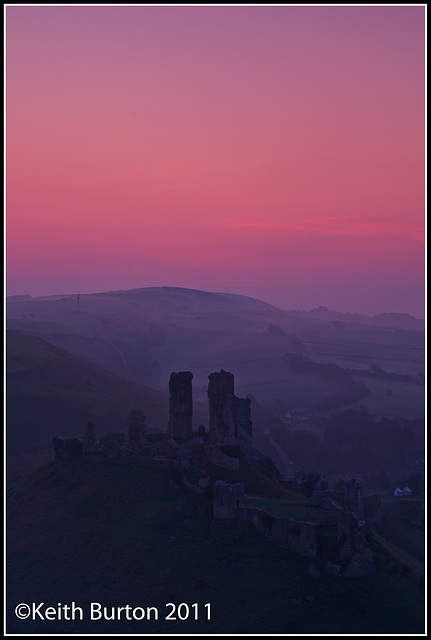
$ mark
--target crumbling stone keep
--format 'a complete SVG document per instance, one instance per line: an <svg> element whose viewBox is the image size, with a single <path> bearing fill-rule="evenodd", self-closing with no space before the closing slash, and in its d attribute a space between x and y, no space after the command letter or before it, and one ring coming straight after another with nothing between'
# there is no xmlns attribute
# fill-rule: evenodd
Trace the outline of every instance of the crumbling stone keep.
<svg viewBox="0 0 431 640"><path fill-rule="evenodd" d="M244 487L243 483L232 484L228 484L221 480L214 483L214 520L239 520L240 509L243 505Z"/></svg>
<svg viewBox="0 0 431 640"><path fill-rule="evenodd" d="M170 400L169 408L170 410L170 417L168 425L168 437L174 439L179 442L187 440L192 437L192 416L193 412L192 389L192 381L193 377L192 372L185 372L171 373L169 384Z"/></svg>
<svg viewBox="0 0 431 640"><path fill-rule="evenodd" d="M209 399L209 430L211 443L216 443L227 439L236 437L235 429L234 410L234 377L232 373L221 370L220 373L213 373L209 375L208 397Z"/></svg>
<svg viewBox="0 0 431 640"><path fill-rule="evenodd" d="M344 508L354 513L357 517L362 518L364 514L363 495L363 489L362 480L355 478L346 481L340 479L336 484L335 492L330 492L333 499Z"/></svg>
<svg viewBox="0 0 431 640"><path fill-rule="evenodd" d="M234 395L234 377L232 373L222 370L218 373L213 373L209 375L208 397L209 401L209 439L212 444L239 444L243 456L251 456L252 443L251 400L246 398L239 398Z"/></svg>

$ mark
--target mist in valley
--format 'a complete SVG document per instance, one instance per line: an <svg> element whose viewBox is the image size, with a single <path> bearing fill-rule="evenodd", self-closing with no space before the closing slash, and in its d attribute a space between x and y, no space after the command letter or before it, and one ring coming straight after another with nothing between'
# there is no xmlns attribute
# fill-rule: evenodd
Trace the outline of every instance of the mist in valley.
<svg viewBox="0 0 431 640"><path fill-rule="evenodd" d="M283 476L307 467L323 469L329 475L361 474L377 489L382 473L396 476L424 460L424 323L406 314L382 314L373 317L341 313L321 307L309 312L282 310L255 299L237 295L164 287L81 295L63 295L40 298L19 295L7 299L7 329L8 462L11 479L31 470L51 455L50 442L52 435L82 436L87 421L92 421L101 435L123 429L129 411L136 408L145 412L149 432L165 432L169 416L168 380L172 371L190 371L193 375L194 431L202 424L208 429L208 375L222 369L235 374L235 394L251 399L254 446L273 458Z"/></svg>

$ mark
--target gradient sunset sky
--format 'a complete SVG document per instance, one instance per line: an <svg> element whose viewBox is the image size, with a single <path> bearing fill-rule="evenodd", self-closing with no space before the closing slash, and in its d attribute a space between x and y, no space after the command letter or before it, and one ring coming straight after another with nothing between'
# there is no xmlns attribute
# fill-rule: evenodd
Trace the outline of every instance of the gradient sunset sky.
<svg viewBox="0 0 431 640"><path fill-rule="evenodd" d="M425 6L91 6L18 6L6 6L6 248L7 294L45 295L167 285L251 295L286 309L309 309L322 305L338 310L370 314L394 310L424 317L425 129Z"/></svg>

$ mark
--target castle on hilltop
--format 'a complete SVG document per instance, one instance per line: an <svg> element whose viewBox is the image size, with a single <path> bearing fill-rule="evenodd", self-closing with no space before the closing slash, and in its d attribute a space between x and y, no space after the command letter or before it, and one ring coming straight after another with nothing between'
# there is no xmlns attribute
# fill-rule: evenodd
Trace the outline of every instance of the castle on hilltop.
<svg viewBox="0 0 431 640"><path fill-rule="evenodd" d="M208 470L211 466L239 470L248 464L260 470L268 477L281 481L281 477L271 458L254 449L252 442L251 400L234 395L234 375L223 370L209 375L208 393L209 407L209 431L201 424L196 432L192 428L193 407L192 386L193 375L190 371L172 372L169 381L169 418L166 433L147 433L146 417L141 410L134 409L128 415L128 433L118 432L96 439L93 423L88 423L83 438L53 438L56 459L70 460L84 454L97 454L112 458L127 456L164 459L168 461L172 472L181 485L202 493L208 490L213 500L212 534L217 535L240 522L250 523L269 541L307 557L320 559L321 564L327 558L322 569L326 575L353 577L366 576L375 572L374 557L367 541L365 524L380 522L381 517L391 515L402 519L414 517L418 524L424 517L424 511L419 501L395 504L381 505L379 495L363 497L362 483L359 479L339 480L333 490L329 490L326 475L317 470L303 470L295 473L294 488L309 499L308 505L311 509L299 519L285 516L276 516L259 507L245 504L244 483L228 484L218 479L211 486ZM309 566L313 576L321 575L314 564Z"/></svg>
<svg viewBox="0 0 431 640"><path fill-rule="evenodd" d="M234 470L240 469L241 460L251 463L272 477L279 479L280 475L271 458L264 455L252 446L251 399L237 397L234 392L234 377L232 373L222 370L210 374L208 388L209 410L209 432L201 424L196 432L192 428L193 406L192 382L193 374L188 371L172 372L169 381L169 419L166 433L147 433L146 417L142 411L137 409L131 411L128 417L128 433L120 432L112 433L99 439L95 435L93 422L88 423L83 438L52 438L56 457L62 459L69 459L78 455L98 453L111 458L130 455L138 455L148 457L165 456L185 467L190 466L199 461Z"/></svg>

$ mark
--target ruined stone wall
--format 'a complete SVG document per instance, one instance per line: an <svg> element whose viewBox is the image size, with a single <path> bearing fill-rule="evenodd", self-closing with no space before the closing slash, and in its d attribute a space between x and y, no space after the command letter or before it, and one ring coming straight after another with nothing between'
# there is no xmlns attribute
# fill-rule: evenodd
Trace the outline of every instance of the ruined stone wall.
<svg viewBox="0 0 431 640"><path fill-rule="evenodd" d="M252 448L251 400L244 398L239 398L234 395L234 377L232 373L221 370L219 373L212 373L209 377L208 395L209 401L209 439L212 444L232 444L236 442L240 445L241 453L245 458L250 457Z"/></svg>
<svg viewBox="0 0 431 640"><path fill-rule="evenodd" d="M270 533L269 539L290 550L308 557L315 557L317 552L317 546L315 529L317 525L314 523L294 520L286 517L277 517Z"/></svg>
<svg viewBox="0 0 431 640"><path fill-rule="evenodd" d="M217 480L214 484L214 496L213 500L214 518L212 529L213 533L223 530L223 526L243 521L251 524L269 540L288 549L309 557L316 557L317 546L315 529L317 525L311 522L297 521L290 518L273 516L264 510L254 507L247 507L243 505L244 487L243 483L229 484Z"/></svg>
<svg viewBox="0 0 431 640"><path fill-rule="evenodd" d="M170 412L170 417L168 425L168 437L183 441L192 437L192 418L193 412L192 389L192 382L193 376L191 372L172 372L170 378L169 384L170 400L169 408Z"/></svg>
<svg viewBox="0 0 431 640"><path fill-rule="evenodd" d="M113 458L123 456L128 454L128 448L126 444L125 439L124 433L114 433L106 436L99 441L101 454L102 453L109 458Z"/></svg>
<svg viewBox="0 0 431 640"><path fill-rule="evenodd" d="M238 521L240 517L240 511L243 505L244 487L243 483L232 484L228 484L222 481L216 481L214 484L214 520L231 520Z"/></svg>
<svg viewBox="0 0 431 640"><path fill-rule="evenodd" d="M78 438L71 438L53 437L52 441L56 459L69 460L81 456L83 452L84 445L82 439Z"/></svg>
<svg viewBox="0 0 431 640"><path fill-rule="evenodd" d="M273 516L264 510L254 507L242 507L240 511L240 520L251 524L270 541L291 551L298 553L307 557L316 557L317 550L316 531L317 524L311 522L299 521L286 517Z"/></svg>
<svg viewBox="0 0 431 640"><path fill-rule="evenodd" d="M225 438L231 438L236 436L235 429L234 398L234 375L230 373L222 370L218 373L213 373L209 375L208 397L209 399L209 438L211 443L221 442Z"/></svg>

